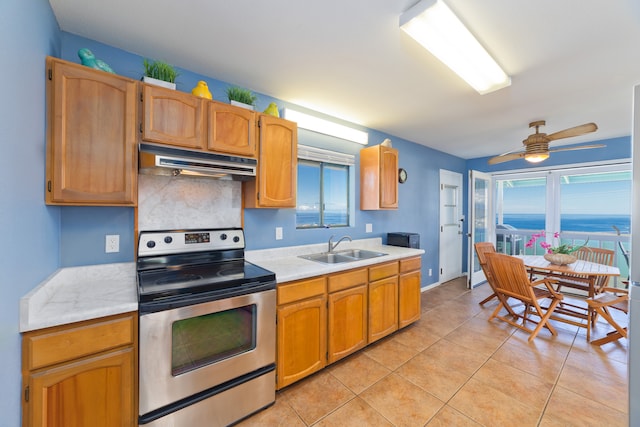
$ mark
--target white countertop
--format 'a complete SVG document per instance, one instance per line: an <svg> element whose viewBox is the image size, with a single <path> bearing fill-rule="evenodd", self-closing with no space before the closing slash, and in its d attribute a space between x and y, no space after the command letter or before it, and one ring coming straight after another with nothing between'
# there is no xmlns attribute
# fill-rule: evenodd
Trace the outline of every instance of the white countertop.
<svg viewBox="0 0 640 427"><path fill-rule="evenodd" d="M380 252L388 254L384 256L351 262L332 264L327 264L300 258L299 255L306 255L328 251L327 243L269 249L249 251L245 251L245 259L275 273L277 282L282 283L335 272L347 270L423 254L425 251L421 249L407 248L395 246L382 245L381 238L373 238L341 242L334 250L338 251L348 249L362 249Z"/></svg>
<svg viewBox="0 0 640 427"><path fill-rule="evenodd" d="M58 270L20 300L20 332L24 332L127 312L132 312L138 310L135 262L63 268Z"/></svg>
<svg viewBox="0 0 640 427"><path fill-rule="evenodd" d="M63 268L56 271L20 300L20 332L24 332L138 310L138 303L135 262ZM388 254L380 257L339 264L326 264L300 258L299 255L305 255L327 251L327 243L249 251L245 251L245 259L275 273L278 284L282 283L380 263L423 254L425 250L382 245L379 238L340 242L335 251L347 249L362 249L380 252Z"/></svg>

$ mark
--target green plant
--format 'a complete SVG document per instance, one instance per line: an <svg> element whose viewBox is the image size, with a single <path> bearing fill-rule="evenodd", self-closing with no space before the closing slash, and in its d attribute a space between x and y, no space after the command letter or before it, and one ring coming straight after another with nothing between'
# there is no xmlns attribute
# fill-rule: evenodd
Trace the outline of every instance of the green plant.
<svg viewBox="0 0 640 427"><path fill-rule="evenodd" d="M235 101L254 106L257 98L257 96L250 91L250 90L234 86L227 88L226 93L229 100L230 101L234 100Z"/></svg>
<svg viewBox="0 0 640 427"><path fill-rule="evenodd" d="M175 83L175 79L179 74L173 66L163 61L158 60L151 62L146 58L143 60L144 70L144 74L145 76L172 83Z"/></svg>

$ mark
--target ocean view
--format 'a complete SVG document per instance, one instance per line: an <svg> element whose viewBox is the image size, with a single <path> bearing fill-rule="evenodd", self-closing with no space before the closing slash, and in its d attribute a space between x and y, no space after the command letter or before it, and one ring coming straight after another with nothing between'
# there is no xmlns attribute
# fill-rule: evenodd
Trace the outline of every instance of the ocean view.
<svg viewBox="0 0 640 427"><path fill-rule="evenodd" d="M630 234L630 216L626 215L603 215L581 214L566 214L562 216L560 231L567 231L590 232L600 232L615 233L614 225L619 228L621 234ZM517 229L536 230L543 230L545 223L545 214L504 214L502 223L510 225Z"/></svg>

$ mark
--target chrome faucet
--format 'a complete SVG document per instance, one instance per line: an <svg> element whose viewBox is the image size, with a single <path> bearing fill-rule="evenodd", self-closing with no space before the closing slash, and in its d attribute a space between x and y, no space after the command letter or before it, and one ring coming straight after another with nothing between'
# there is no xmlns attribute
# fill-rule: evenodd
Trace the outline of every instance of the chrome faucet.
<svg viewBox="0 0 640 427"><path fill-rule="evenodd" d="M328 252L331 253L332 253L336 246L341 242L346 239L347 239L352 242L352 238L349 236L344 236L339 239L334 245L332 241L334 235L330 236L328 243Z"/></svg>

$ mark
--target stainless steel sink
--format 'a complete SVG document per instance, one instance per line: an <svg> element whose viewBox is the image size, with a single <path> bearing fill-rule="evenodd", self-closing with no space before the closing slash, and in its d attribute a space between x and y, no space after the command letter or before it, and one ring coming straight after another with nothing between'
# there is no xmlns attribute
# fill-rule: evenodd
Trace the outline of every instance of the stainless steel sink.
<svg viewBox="0 0 640 427"><path fill-rule="evenodd" d="M378 252L358 249L350 249L331 253L326 252L307 255L301 255L298 257L326 264L353 262L360 260L373 258L383 256L388 254Z"/></svg>
<svg viewBox="0 0 640 427"><path fill-rule="evenodd" d="M318 262L329 264L349 262L357 261L353 258L344 256L333 253L316 253L318 254L305 255L301 255L298 257Z"/></svg>
<svg viewBox="0 0 640 427"><path fill-rule="evenodd" d="M365 250L359 249L350 249L336 252L337 254L350 257L358 260L374 258L387 255L386 253Z"/></svg>

